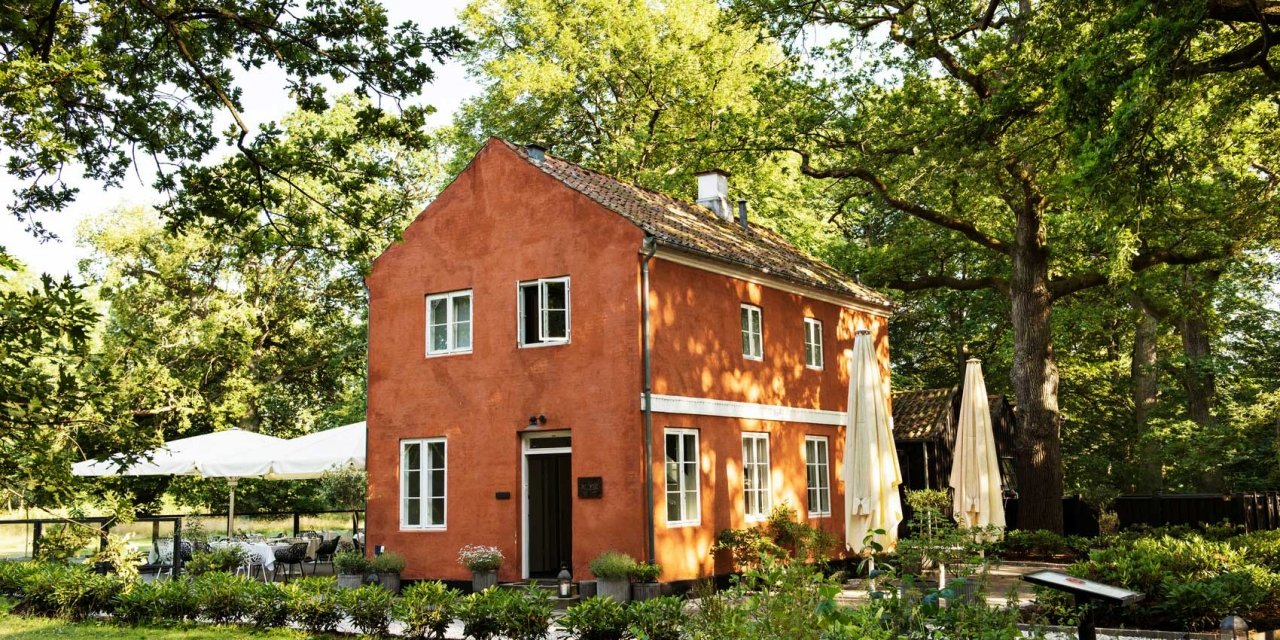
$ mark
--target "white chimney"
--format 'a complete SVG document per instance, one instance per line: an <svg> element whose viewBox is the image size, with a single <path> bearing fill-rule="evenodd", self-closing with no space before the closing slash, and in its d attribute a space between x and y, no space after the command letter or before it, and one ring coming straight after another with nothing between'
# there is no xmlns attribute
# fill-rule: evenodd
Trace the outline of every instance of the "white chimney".
<svg viewBox="0 0 1280 640"><path fill-rule="evenodd" d="M728 174L719 168L697 173L698 187L697 203L710 209L722 220L731 221L733 216L728 199Z"/></svg>

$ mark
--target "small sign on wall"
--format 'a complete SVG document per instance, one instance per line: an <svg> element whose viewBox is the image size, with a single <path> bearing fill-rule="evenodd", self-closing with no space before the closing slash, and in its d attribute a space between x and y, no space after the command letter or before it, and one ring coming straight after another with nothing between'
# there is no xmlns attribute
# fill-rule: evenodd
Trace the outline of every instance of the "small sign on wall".
<svg viewBox="0 0 1280 640"><path fill-rule="evenodd" d="M597 499L602 498L603 492L603 481L602 477L579 477L577 481L578 483L578 497L581 499Z"/></svg>

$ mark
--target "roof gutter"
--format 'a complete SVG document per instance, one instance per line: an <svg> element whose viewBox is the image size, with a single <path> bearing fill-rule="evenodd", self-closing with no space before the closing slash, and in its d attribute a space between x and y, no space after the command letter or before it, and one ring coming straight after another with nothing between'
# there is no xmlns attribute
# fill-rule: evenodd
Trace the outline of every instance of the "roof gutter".
<svg viewBox="0 0 1280 640"><path fill-rule="evenodd" d="M652 422L652 356L649 336L650 326L649 295L650 285L649 264L657 250L657 243L654 235L646 234L642 244L643 258L641 264L642 294L641 306L642 316L642 342L644 421L644 471L645 521L647 530L646 551L647 561L652 564L656 562L655 551L655 536L653 479Z"/></svg>

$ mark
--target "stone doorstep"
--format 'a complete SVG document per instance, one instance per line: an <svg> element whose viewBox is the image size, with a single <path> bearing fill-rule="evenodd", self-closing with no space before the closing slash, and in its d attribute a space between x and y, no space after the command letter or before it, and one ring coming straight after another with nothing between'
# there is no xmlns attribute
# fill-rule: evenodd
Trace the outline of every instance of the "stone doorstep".
<svg viewBox="0 0 1280 640"><path fill-rule="evenodd" d="M1220 636L1213 632L1180 632L1126 629L1097 628L1098 640L1219 640ZM1075 640L1077 631L1076 627L1058 626L1046 626L1036 627L1021 624L1017 626L1026 634L1035 629L1044 630L1049 640ZM1280 640L1280 631L1250 631L1248 638L1252 640Z"/></svg>

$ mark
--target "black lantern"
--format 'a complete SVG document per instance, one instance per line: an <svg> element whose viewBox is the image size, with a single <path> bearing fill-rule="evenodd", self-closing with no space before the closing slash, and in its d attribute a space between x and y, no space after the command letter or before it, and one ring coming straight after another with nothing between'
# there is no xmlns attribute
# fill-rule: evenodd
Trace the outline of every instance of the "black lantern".
<svg viewBox="0 0 1280 640"><path fill-rule="evenodd" d="M570 573L563 564L562 567L557 577L558 583L558 595L560 599L569 598L571 594L571 585L572 577Z"/></svg>

